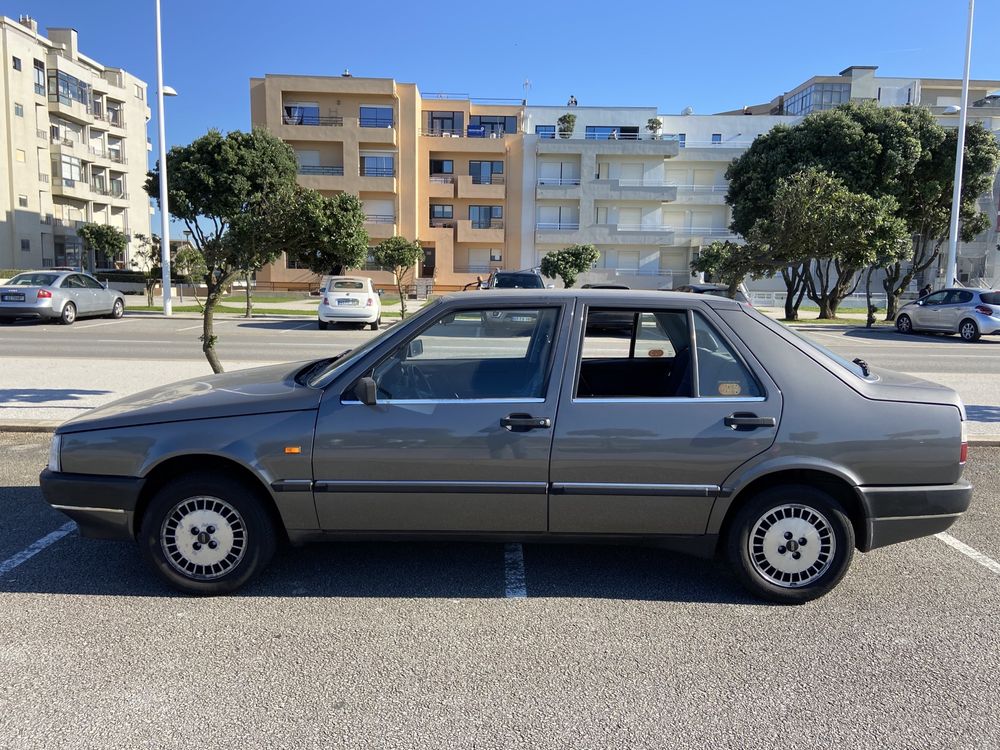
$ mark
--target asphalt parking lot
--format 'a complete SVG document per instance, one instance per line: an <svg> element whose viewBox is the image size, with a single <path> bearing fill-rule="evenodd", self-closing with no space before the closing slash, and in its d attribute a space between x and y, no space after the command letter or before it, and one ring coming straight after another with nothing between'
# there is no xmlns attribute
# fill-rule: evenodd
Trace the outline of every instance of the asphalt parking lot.
<svg viewBox="0 0 1000 750"><path fill-rule="evenodd" d="M132 544L85 540L65 525L66 519L43 504L36 475L46 460L48 436L0 434L0 737L3 748L182 747L454 747L991 748L1000 746L999 571L934 537L859 555L843 584L825 599L797 608L770 606L748 598L724 565L643 548L476 544L330 544L283 552L261 579L237 595L207 600L177 596L148 572ZM1000 559L998 449L977 448L966 471L976 486L974 506L949 534L992 560Z"/></svg>

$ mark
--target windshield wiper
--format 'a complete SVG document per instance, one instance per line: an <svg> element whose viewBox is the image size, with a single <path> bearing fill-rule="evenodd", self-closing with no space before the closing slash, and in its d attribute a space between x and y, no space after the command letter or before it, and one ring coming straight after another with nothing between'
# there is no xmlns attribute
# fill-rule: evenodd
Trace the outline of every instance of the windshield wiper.
<svg viewBox="0 0 1000 750"><path fill-rule="evenodd" d="M870 369L868 363L864 360L860 358L856 358L851 361L860 367L865 377L870 376Z"/></svg>
<svg viewBox="0 0 1000 750"><path fill-rule="evenodd" d="M295 380L301 384L307 384L311 379L313 374L343 358L347 354L352 350L348 349L335 356L319 359L296 374Z"/></svg>

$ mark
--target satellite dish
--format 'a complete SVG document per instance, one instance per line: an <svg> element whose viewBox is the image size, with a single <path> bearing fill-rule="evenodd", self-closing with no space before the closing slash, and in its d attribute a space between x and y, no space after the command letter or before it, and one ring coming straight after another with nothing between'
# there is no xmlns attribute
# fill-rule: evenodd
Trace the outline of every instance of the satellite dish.
<svg viewBox="0 0 1000 750"><path fill-rule="evenodd" d="M685 116L693 115L694 114L694 110L691 106L687 106L682 110L681 114Z"/></svg>

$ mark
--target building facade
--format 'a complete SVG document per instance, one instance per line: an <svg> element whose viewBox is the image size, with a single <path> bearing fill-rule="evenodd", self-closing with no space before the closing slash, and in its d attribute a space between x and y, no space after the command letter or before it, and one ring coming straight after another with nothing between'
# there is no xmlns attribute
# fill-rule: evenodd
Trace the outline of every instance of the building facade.
<svg viewBox="0 0 1000 750"><path fill-rule="evenodd" d="M49 28L46 36L39 34L35 20L26 17L18 21L0 16L0 46L3 52L0 97L5 109L0 119L0 142L5 169L0 186L0 267L18 269L68 265L95 268L127 267L137 234L150 235L150 202L143 188L148 164L147 123L150 117L146 83L121 69L104 66L80 52L75 29ZM118 258L86 258L76 230L85 221L117 226L129 237L129 249Z"/></svg>

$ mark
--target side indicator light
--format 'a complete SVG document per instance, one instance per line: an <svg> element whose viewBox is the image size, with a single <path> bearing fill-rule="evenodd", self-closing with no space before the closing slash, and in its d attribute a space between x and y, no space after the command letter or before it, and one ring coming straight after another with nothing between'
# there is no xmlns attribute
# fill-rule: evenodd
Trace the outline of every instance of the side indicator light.
<svg viewBox="0 0 1000 750"><path fill-rule="evenodd" d="M283 449L285 454L301 454L301 446L287 446Z"/></svg>

